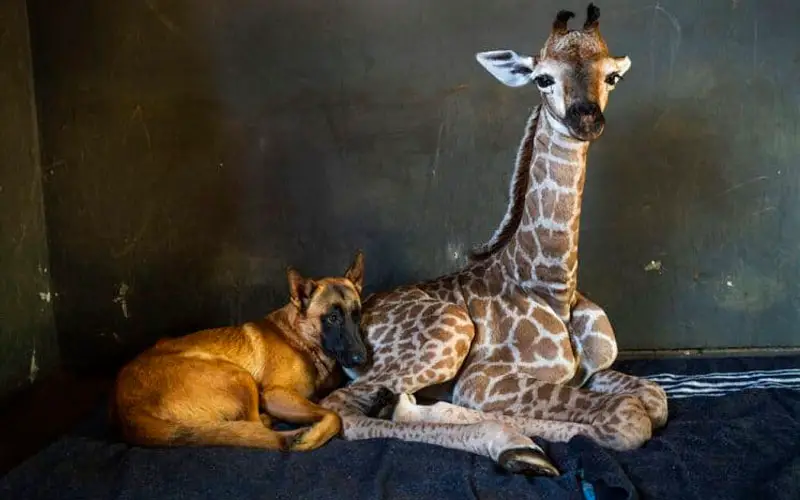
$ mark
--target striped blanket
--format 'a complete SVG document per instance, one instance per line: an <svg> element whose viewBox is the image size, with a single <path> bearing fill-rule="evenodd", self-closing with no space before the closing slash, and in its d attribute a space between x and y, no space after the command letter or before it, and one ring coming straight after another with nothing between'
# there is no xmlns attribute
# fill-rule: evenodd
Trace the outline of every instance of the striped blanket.
<svg viewBox="0 0 800 500"><path fill-rule="evenodd" d="M644 377L661 385L670 399L679 399L695 397L716 397L734 394L745 390L774 389L800 390L800 368L796 369L770 370L756 370L736 372L718 372L694 375L688 375L672 373L662 373Z"/></svg>

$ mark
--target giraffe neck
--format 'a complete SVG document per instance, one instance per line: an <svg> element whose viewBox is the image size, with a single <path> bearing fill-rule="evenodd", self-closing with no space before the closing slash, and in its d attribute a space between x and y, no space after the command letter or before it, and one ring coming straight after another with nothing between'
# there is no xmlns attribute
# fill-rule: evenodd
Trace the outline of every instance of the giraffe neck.
<svg viewBox="0 0 800 500"><path fill-rule="evenodd" d="M528 187L524 197L524 204L520 221L504 249L496 255L511 278L523 289L537 294L547 301L564 321L568 320L576 292L578 240L582 196L585 178L586 159L589 143L577 140L568 135L544 107L536 121L531 120L521 148L531 148L530 154L520 151L520 158L529 158Z"/></svg>

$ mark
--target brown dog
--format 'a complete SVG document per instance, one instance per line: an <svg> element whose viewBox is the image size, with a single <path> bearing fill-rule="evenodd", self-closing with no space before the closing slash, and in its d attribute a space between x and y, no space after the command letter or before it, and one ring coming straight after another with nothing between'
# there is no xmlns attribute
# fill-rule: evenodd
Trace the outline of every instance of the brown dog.
<svg viewBox="0 0 800 500"><path fill-rule="evenodd" d="M179 338L162 340L122 368L117 378L111 403L111 415L127 442L144 446L226 445L274 449L311 450L323 445L342 430L339 415L308 401L316 392L337 383L336 362L347 368L362 365L367 361L367 351L359 329L360 297L363 280L363 254L359 252L343 278L305 279L292 268L287 271L291 301L262 320L237 326L205 330ZM296 431L280 432L272 430L270 416L289 422L314 425ZM269 415L259 415L260 406Z"/></svg>

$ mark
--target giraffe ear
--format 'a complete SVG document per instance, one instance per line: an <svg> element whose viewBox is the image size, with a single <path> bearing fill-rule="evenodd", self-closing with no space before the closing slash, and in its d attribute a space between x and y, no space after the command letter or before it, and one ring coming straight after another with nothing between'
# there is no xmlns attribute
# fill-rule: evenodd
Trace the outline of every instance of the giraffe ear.
<svg viewBox="0 0 800 500"><path fill-rule="evenodd" d="M494 50L477 53L476 57L477 60L489 73L506 86L513 87L520 87L529 83L536 63L536 58L529 56L521 56L515 52L510 50Z"/></svg>
<svg viewBox="0 0 800 500"><path fill-rule="evenodd" d="M621 57L615 57L614 62L616 66L616 70L620 75L624 75L630 68L632 63L628 56Z"/></svg>

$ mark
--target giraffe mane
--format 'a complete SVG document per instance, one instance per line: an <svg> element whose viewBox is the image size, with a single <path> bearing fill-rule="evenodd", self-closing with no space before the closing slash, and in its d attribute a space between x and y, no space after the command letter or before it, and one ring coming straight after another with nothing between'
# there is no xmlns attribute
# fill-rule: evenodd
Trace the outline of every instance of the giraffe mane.
<svg viewBox="0 0 800 500"><path fill-rule="evenodd" d="M525 135L518 150L515 167L510 188L508 207L502 221L489 241L470 252L470 258L474 261L483 261L504 247L515 233L521 221L525 206L525 200L530 182L530 165L533 159L533 148L541 105L537 105L529 117Z"/></svg>

